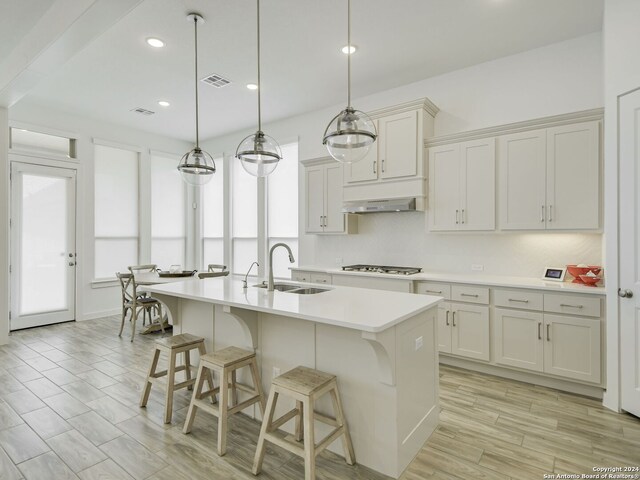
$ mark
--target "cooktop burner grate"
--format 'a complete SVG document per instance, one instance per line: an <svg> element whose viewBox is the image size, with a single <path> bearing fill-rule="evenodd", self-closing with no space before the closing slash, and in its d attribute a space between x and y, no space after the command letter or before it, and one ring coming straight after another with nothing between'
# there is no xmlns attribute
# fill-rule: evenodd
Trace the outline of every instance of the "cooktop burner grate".
<svg viewBox="0 0 640 480"><path fill-rule="evenodd" d="M402 275L410 275L418 273L422 271L422 269L418 267L406 267L386 266L374 265L359 264L355 265L342 266L342 270L344 271L365 272L380 273Z"/></svg>

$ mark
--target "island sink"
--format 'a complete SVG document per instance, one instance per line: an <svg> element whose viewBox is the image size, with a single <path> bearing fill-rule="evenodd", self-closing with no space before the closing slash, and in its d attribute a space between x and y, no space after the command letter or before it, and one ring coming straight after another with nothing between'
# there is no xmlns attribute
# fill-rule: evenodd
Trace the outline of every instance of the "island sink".
<svg viewBox="0 0 640 480"><path fill-rule="evenodd" d="M309 287L305 287L301 285L296 285L281 283L274 283L274 290L298 294L315 294L325 292L331 290L329 289ZM261 288L267 288L267 285L263 283L263 284L254 285L254 287Z"/></svg>

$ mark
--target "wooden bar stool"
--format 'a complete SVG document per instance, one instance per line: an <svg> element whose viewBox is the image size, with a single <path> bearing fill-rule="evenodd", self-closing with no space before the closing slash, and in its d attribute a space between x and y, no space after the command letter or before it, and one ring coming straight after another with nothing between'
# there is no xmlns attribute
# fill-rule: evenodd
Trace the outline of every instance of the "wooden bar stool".
<svg viewBox="0 0 640 480"><path fill-rule="evenodd" d="M350 436L345 420L337 386L336 376L305 367L299 366L273 379L258 441L253 467L254 475L260 474L265 452L265 441L268 441L304 458L305 466L305 480L315 480L315 457L325 449L339 437L341 437L346 461L349 465L355 464L355 456ZM296 400L296 407L276 420L273 419L279 395L286 395ZM317 400L328 392L331 396L335 418L329 417L313 410ZM295 437L299 442L304 437L303 445L286 440L282 435L277 435L276 430L284 424L295 417ZM336 428L316 445L314 435L314 420L316 420Z"/></svg>
<svg viewBox="0 0 640 480"><path fill-rule="evenodd" d="M191 389L196 380L192 376L192 367L195 371L195 366L190 363L190 351L197 349L202 358L206 353L204 338L187 333L159 339L155 342L155 348L140 402L140 407L146 407L151 390L152 384L162 377L167 377L166 386L166 395L164 423L170 423L172 418L173 394L176 390L187 388ZM166 353L169 357L167 370L157 371L158 362L161 352ZM186 381L175 384L175 374L182 371L185 371ZM179 353L184 353L184 364L180 366L176 366L177 358ZM209 375L208 380L211 386L213 381Z"/></svg>
<svg viewBox="0 0 640 480"><path fill-rule="evenodd" d="M226 444L228 417L243 410L253 404L258 403L263 417L264 413L265 400L255 354L256 353L231 346L215 352L201 356L194 390L182 433L187 434L191 431L197 410L202 409L218 418L218 441L217 450L219 455L223 456L226 452ZM238 383L236 377L237 370L244 367L249 367L252 375L253 387ZM202 392L205 377L210 378L212 371L218 372L220 387L215 387L210 383L208 391ZM238 390L248 393L252 396L238 404ZM215 394L219 394L219 401L216 406L206 401L207 397L215 398ZM232 406L229 408L229 393L231 393Z"/></svg>

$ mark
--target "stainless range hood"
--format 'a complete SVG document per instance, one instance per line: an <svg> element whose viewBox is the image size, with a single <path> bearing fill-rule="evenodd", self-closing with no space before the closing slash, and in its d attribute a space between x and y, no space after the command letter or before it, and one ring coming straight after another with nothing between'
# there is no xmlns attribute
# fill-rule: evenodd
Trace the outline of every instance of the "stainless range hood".
<svg viewBox="0 0 640 480"><path fill-rule="evenodd" d="M416 198L398 198L396 199L366 200L360 201L352 201L344 202L342 210L343 213L372 213L393 212L416 211Z"/></svg>

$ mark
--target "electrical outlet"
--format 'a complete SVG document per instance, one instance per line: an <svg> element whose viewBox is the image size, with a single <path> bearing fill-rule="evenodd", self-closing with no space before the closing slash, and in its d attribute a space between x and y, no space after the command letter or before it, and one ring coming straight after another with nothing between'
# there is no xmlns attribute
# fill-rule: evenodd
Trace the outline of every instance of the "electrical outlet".
<svg viewBox="0 0 640 480"><path fill-rule="evenodd" d="M472 264L471 266L471 270L474 271L484 271L484 265L480 264Z"/></svg>
<svg viewBox="0 0 640 480"><path fill-rule="evenodd" d="M423 347L423 337L421 336L415 339L415 349L416 351Z"/></svg>
<svg viewBox="0 0 640 480"><path fill-rule="evenodd" d="M274 365L272 373L272 377L274 378L280 375L281 373L281 371L279 367L275 367Z"/></svg>

